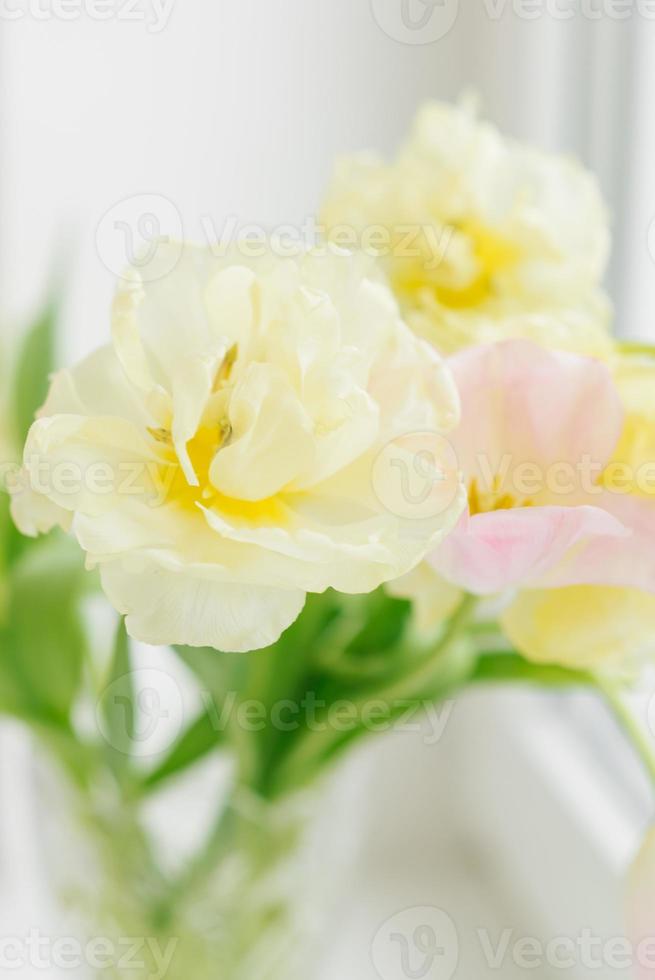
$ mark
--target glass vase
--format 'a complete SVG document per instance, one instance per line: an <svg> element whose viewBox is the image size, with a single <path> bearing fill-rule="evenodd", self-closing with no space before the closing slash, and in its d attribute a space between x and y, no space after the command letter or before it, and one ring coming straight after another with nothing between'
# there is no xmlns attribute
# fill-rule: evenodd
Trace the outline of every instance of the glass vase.
<svg viewBox="0 0 655 980"><path fill-rule="evenodd" d="M169 824L165 851L152 826L153 803L117 797L111 786L77 786L60 767L40 760L36 772L37 805L49 814L41 844L48 886L77 936L84 976L164 980L307 980L317 975L330 934L330 923L358 837L357 825L359 774L352 778L342 770L304 790L271 802L244 790L235 790L218 807L213 823L194 837L193 807L175 808L169 791L160 814ZM194 784L193 794L215 795L215 774L212 770ZM175 839L185 842L183 854L175 854Z"/></svg>

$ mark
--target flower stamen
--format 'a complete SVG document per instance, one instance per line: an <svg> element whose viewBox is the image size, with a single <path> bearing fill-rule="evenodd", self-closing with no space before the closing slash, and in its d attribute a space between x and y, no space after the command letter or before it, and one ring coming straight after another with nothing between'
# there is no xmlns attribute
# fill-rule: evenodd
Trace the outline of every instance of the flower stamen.
<svg viewBox="0 0 655 980"><path fill-rule="evenodd" d="M171 432L167 429L162 427L153 427L147 426L147 431L155 441L162 445L169 447L172 447L173 444Z"/></svg>
<svg viewBox="0 0 655 980"><path fill-rule="evenodd" d="M534 501L529 498L520 499L507 492L501 492L502 486L502 479L496 475L491 489L486 491L479 488L477 478L472 478L469 484L468 493L469 512L471 516L478 514L517 508L522 508L534 506Z"/></svg>
<svg viewBox="0 0 655 980"><path fill-rule="evenodd" d="M238 357L238 343L233 343L226 353L216 373L212 388L212 393L217 393L229 382L233 367Z"/></svg>

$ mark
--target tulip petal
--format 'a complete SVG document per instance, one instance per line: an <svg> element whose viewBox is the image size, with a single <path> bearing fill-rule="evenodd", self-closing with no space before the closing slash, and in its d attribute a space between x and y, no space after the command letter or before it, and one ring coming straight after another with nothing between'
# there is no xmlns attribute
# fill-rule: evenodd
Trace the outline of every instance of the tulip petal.
<svg viewBox="0 0 655 980"><path fill-rule="evenodd" d="M617 519L599 508L587 506L573 507L544 507L503 510L465 516L429 560L434 568L450 581L475 594L494 594L509 588L538 583L549 570L559 565L573 547L595 537L606 539L625 538L629 533Z"/></svg>
<svg viewBox="0 0 655 980"><path fill-rule="evenodd" d="M146 408L141 393L131 385L113 348L107 344L89 355L74 367L57 372L53 377L46 402L38 413L39 419L55 415L116 416L130 421L144 430L153 420Z"/></svg>
<svg viewBox="0 0 655 980"><path fill-rule="evenodd" d="M541 663L553 663L576 668L594 667L600 662L618 662L653 650L655 633L655 596L639 590L587 585L563 588L522 590L501 616L501 624L511 642L529 659Z"/></svg>
<svg viewBox="0 0 655 980"><path fill-rule="evenodd" d="M546 350L528 341L514 340L466 350L450 358L448 363L454 373L463 406L462 420L451 439L468 484L474 479L482 492L494 491L521 501L529 496L531 503L561 505L576 502L582 485L581 465L589 459L600 469L608 462L620 436L624 412L608 368L599 361L563 352Z"/></svg>
<svg viewBox="0 0 655 980"><path fill-rule="evenodd" d="M412 600L412 615L419 634L433 634L444 621L453 614L462 600L463 592L437 574L425 560L408 573L390 582L385 586L385 590L393 597Z"/></svg>
<svg viewBox="0 0 655 980"><path fill-rule="evenodd" d="M611 532L591 537L567 556L565 561L553 566L545 573L541 584L547 587L565 586L583 583L641 589L655 594L655 506L651 500L608 492L604 492L599 496L590 497L610 516L624 526L624 536L619 536Z"/></svg>
<svg viewBox="0 0 655 980"><path fill-rule="evenodd" d="M119 287L114 304L112 322L114 346L127 376L137 388L147 392L157 384L171 393L181 365L186 367L190 360L217 357L230 346L246 337L251 328L254 314L251 293L255 274L241 265L227 266L226 258L213 257L211 250L188 244L159 243L147 264L129 270Z"/></svg>
<svg viewBox="0 0 655 980"><path fill-rule="evenodd" d="M14 522L21 533L29 537L33 537L50 532L54 527L60 527L64 530L69 530L72 517L71 513L60 507L46 496L36 493L29 484L29 477L26 470L23 470L15 484L10 488L11 498L11 515Z"/></svg>
<svg viewBox="0 0 655 980"><path fill-rule="evenodd" d="M208 577L192 576L187 570L181 573L160 566L145 558L134 558L128 563L108 563L101 568L102 585L109 599L118 611L125 615L128 632L136 639L152 645L181 644L192 646L208 646L227 652L244 652L265 647L276 641L284 630L299 616L305 601L305 593L300 590L282 590L267 586L241 585Z"/></svg>
<svg viewBox="0 0 655 980"><path fill-rule="evenodd" d="M261 500L276 494L294 479L313 457L314 447L312 423L289 382L281 373L259 364L252 364L236 387L231 399L229 419L232 433L230 443L215 456L210 469L210 481L219 491L229 497L250 501Z"/></svg>
<svg viewBox="0 0 655 980"><path fill-rule="evenodd" d="M158 494L158 481L164 468L141 432L129 420L108 416L58 415L37 420L31 428L25 448L24 461L30 475L31 487L35 494L49 497L53 503L67 511L80 511L87 514L99 514L114 508L120 498L140 497L146 503L154 501Z"/></svg>

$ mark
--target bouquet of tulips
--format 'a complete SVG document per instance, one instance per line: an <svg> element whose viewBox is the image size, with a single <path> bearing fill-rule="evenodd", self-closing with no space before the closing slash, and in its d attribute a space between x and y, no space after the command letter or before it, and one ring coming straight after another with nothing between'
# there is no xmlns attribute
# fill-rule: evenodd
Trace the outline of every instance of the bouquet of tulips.
<svg viewBox="0 0 655 980"><path fill-rule="evenodd" d="M224 249L162 240L124 274L115 293L109 342L75 367L58 370L27 434L51 367L52 317L43 318L14 359L13 396L6 407L6 485L1 528L0 707L30 724L54 753L99 836L102 873L126 906L121 915L150 934L177 938L168 976L292 977L286 944L273 942L294 921L278 873L301 839L300 802L362 737L476 683L513 682L593 688L613 708L655 782L655 759L647 734L625 700L652 652L655 636L655 350L616 340L602 280L610 241L607 216L594 178L571 159L544 154L504 138L466 106L427 105L420 111L409 139L392 164L370 155L340 161L320 214L323 239L284 256L274 240L255 258L236 241ZM139 815L150 798L212 753L227 759L230 775L208 837L173 871L158 864ZM136 756L131 728L143 707L134 681L142 644L169 647L203 694L197 711L148 765ZM87 613L89 597L100 589L120 616L112 648L102 655ZM635 875L634 919L655 887L649 841Z"/></svg>

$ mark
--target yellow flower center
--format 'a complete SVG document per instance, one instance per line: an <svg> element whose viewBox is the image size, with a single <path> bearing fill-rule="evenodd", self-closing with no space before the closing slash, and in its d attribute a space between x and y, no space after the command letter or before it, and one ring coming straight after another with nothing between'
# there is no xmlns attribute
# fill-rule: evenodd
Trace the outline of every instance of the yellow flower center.
<svg viewBox="0 0 655 980"><path fill-rule="evenodd" d="M454 309L470 309L482 304L495 294L497 275L514 267L520 259L520 249L513 243L508 241L494 231L470 220L452 227L452 234L468 238L474 261L474 271L466 281L462 281L461 271L449 259L447 242L442 257L432 254L427 241L421 242L421 255L412 258L398 257L392 274L395 290L412 301L425 289L430 291L441 305Z"/></svg>
<svg viewBox="0 0 655 980"><path fill-rule="evenodd" d="M495 476L492 482L491 488L481 488L476 478L472 478L469 484L468 493L469 512L472 516L477 514L509 509L529 507L534 506L534 501L529 498L521 498L503 490L501 477Z"/></svg>
<svg viewBox="0 0 655 980"><path fill-rule="evenodd" d="M212 463L225 441L224 428L203 426L187 445L187 451L199 483L197 487L188 483L174 449L171 436L165 429L149 430L158 445L159 453L165 461L162 465L158 481L160 486L166 487L166 503L180 507L189 512L197 513L199 505L217 512L227 519L253 526L279 526L288 522L288 510L280 495L253 501L229 497L223 494L212 485L209 474ZM175 470L171 478L170 470L171 465Z"/></svg>
<svg viewBox="0 0 655 980"><path fill-rule="evenodd" d="M157 444L158 453L163 461L159 477L160 485L167 488L166 503L172 504L194 513L198 513L198 505L214 510L227 519L253 526L281 525L288 522L288 509L279 495L255 501L228 497L215 488L210 479L210 470L217 453L229 443L232 433L228 418L224 414L217 424L202 424L194 436L187 444L187 452L198 481L197 487L188 483L175 450L171 433L167 428L148 428L148 432ZM234 344L227 352L217 371L212 390L214 396L227 387L238 352ZM171 478L171 466L175 470Z"/></svg>

